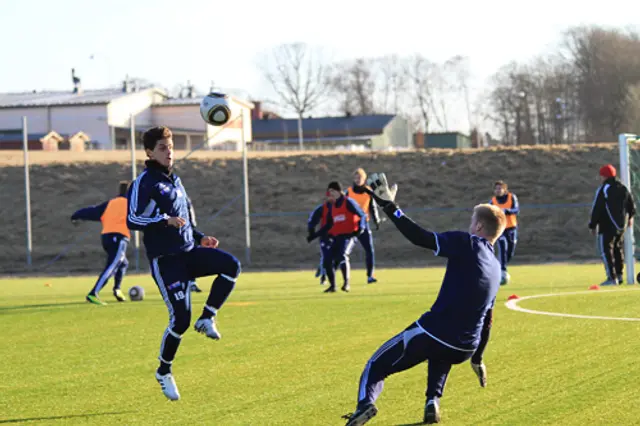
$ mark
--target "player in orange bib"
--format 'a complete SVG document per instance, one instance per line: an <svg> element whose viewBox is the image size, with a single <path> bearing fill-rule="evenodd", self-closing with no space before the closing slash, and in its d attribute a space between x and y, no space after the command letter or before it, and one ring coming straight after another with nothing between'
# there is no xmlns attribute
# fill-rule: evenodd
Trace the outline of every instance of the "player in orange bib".
<svg viewBox="0 0 640 426"><path fill-rule="evenodd" d="M367 276L367 282L370 284L378 281L374 276L375 255L372 232L369 222L373 221L377 231L379 229L380 219L376 202L367 191L368 187L366 185L367 175L363 168L359 168L353 172L353 185L346 190L345 195L355 201L360 207L366 215L365 227L362 233L358 236L358 240L362 246L365 252Z"/></svg>
<svg viewBox="0 0 640 426"><path fill-rule="evenodd" d="M518 222L517 217L520 212L518 200L515 194L507 190L508 186L504 181L500 180L494 183L494 196L489 203L502 209L506 216L506 227L502 235L498 240L499 252L502 269L502 278L501 285L505 285L510 281L510 276L507 271L507 266L514 254L517 243L518 233Z"/></svg>
<svg viewBox="0 0 640 426"><path fill-rule="evenodd" d="M75 225L79 220L98 221L102 222L102 245L107 255L106 265L92 289L86 297L87 302L99 305L106 305L100 299L98 295L100 291L111 277L115 278L113 292L115 299L122 303L126 299L120 287L128 266L126 251L131 235L126 223L127 209L127 200L126 195L129 185L129 181L122 181L119 185L119 195L114 198L99 205L80 209L71 215L71 220Z"/></svg>

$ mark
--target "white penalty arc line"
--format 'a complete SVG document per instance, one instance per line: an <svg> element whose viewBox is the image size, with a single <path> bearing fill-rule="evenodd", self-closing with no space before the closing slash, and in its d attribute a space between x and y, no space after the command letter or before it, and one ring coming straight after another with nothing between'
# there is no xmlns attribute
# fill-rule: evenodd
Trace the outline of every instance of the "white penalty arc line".
<svg viewBox="0 0 640 426"><path fill-rule="evenodd" d="M553 312L533 310L520 307L518 303L525 300L541 298L583 294L591 294L617 292L628 291L640 291L637 289L618 289L614 290L596 290L573 292L556 293L527 296L517 299L510 300L505 303L505 306L509 309L520 312L532 314L570 318L603 320L622 321L640 321L640 318L614 317L584 315L572 314Z"/></svg>

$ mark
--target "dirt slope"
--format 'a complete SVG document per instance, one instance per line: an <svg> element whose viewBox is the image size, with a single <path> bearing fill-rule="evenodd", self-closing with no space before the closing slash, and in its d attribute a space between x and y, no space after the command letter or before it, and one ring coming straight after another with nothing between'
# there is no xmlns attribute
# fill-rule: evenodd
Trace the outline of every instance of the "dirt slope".
<svg viewBox="0 0 640 426"><path fill-rule="evenodd" d="M516 253L516 260L524 261L579 260L596 258L595 244L586 227L590 207L527 208L527 205L577 203L590 204L598 183L596 179L599 166L607 162L618 164L618 151L616 145L577 145L558 147L456 151L446 150L390 154L306 154L277 157L266 155L252 155L250 159L250 189L252 220L252 267L269 269L313 267L318 259L318 243L306 244L305 237L307 213L319 203L327 183L334 178L348 184L352 170L360 166L369 171L384 171L401 186L398 201L416 221L434 230L466 229L470 209L476 203L487 201L491 195L492 182L497 179L506 179L522 205L520 241ZM34 272L96 272L102 268L104 260L99 237L99 224L86 223L74 228L68 217L77 208L102 202L114 194L117 181L130 177L129 156L125 153L71 159L63 153L48 155L32 155L31 180ZM244 260L244 223L241 197L213 221L208 219L242 191L242 162L237 154L201 153L178 165L178 171L195 205L200 229L221 239L222 247ZM0 154L0 218L0 230L4 240L0 250L0 273L25 272L25 215L21 158L19 153ZM387 222L375 234L378 265L440 263L429 253L413 247ZM59 261L46 268L42 267L64 249L75 243ZM363 266L361 251L357 247L353 256L355 267ZM141 257L144 271L148 268L143 253ZM281 212L289 213L278 217L268 215Z"/></svg>

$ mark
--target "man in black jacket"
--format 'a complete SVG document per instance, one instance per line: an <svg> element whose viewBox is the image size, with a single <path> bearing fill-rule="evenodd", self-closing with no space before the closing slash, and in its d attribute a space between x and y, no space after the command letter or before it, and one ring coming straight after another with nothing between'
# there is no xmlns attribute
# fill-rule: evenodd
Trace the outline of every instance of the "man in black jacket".
<svg viewBox="0 0 640 426"><path fill-rule="evenodd" d="M589 227L593 235L597 235L598 248L605 264L607 279L600 285L615 285L623 283L623 268L624 264L623 251L623 240L626 227L633 228L633 218L636 211L632 195L629 191L616 177L616 170L613 165L609 164L600 168L600 176L603 184L598 188L593 202Z"/></svg>

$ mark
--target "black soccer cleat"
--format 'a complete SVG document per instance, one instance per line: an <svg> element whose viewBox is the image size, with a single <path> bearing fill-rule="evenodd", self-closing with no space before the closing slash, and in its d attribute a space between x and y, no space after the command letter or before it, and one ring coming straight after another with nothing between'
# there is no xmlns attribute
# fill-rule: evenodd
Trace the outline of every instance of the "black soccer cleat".
<svg viewBox="0 0 640 426"><path fill-rule="evenodd" d="M324 293L335 293L336 291L336 290L335 286L329 286L325 291L324 289Z"/></svg>
<svg viewBox="0 0 640 426"><path fill-rule="evenodd" d="M347 283L345 283L341 288L341 290L345 292L349 292L350 290L350 285Z"/></svg>
<svg viewBox="0 0 640 426"><path fill-rule="evenodd" d="M374 404L368 404L364 406L356 408L356 412L342 416L342 418L348 420L345 426L359 426L363 425L373 418L377 413L378 411Z"/></svg>
<svg viewBox="0 0 640 426"><path fill-rule="evenodd" d="M439 403L437 399L428 400L425 406L424 414L423 423L428 424L434 424L439 423L441 419L439 407Z"/></svg>

